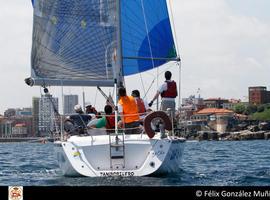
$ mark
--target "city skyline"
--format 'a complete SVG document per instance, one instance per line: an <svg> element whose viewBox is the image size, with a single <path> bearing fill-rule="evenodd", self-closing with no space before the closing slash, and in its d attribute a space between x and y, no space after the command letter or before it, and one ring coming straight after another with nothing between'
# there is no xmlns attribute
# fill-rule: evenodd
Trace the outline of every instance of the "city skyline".
<svg viewBox="0 0 270 200"><path fill-rule="evenodd" d="M270 15L267 9L270 5L270 1L264 0L255 1L249 0L204 0L203 2L199 0L171 0L172 4L175 28L177 37L177 41L182 61L181 92L181 97L187 97L192 94L196 94L199 87L202 98L218 97L244 99L248 94L248 87L253 86L265 86L270 90L270 83L268 77L270 70ZM8 108L19 108L31 106L33 96L39 97L42 92L39 87L33 87L31 88L24 83L24 78L30 77L30 63L32 28L32 15L33 11L31 2L15 0L11 2L6 2L0 9L1 38L0 41L2 45L0 50L2 55L0 66L1 73L0 78L1 84L0 115ZM85 92L86 98L86 102L90 102L100 110L102 109L105 103L105 99L93 88L70 87L72 88L64 88L64 94L79 94L80 104L82 104L82 93ZM157 72L153 70L142 75L144 82L144 89L141 82L137 83L140 77L136 76L131 76L126 78L126 85L129 93L133 89L147 90ZM179 82L178 77L178 69L173 67L167 68L164 66L159 69L159 84L164 81L162 72L167 69L173 71L173 79ZM61 88L51 87L50 90L53 95L59 98L61 106ZM148 94L146 99L150 100L153 96L156 89L156 81L152 89ZM106 93L114 91L112 89L103 89ZM137 88L133 88L135 84Z"/></svg>

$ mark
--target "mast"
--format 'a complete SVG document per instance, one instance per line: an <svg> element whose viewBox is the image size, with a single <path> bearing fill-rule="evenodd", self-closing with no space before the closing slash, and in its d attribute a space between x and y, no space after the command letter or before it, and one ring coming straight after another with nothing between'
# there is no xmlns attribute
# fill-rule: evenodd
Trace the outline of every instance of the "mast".
<svg viewBox="0 0 270 200"><path fill-rule="evenodd" d="M85 106L85 95L84 88L82 88L83 90L82 94L83 100L83 111L85 112L86 111L85 108L86 104Z"/></svg>
<svg viewBox="0 0 270 200"><path fill-rule="evenodd" d="M116 31L117 37L116 35L117 42L116 59L116 68L115 73L117 73L115 77L113 78L117 79L117 85L118 87L123 85L124 80L123 79L123 72L122 67L123 69L122 46L122 42L121 25L121 0L116 0Z"/></svg>
<svg viewBox="0 0 270 200"><path fill-rule="evenodd" d="M117 127L118 120L117 122L118 116L118 105L117 107L118 99L118 94L117 96L118 90L117 92L118 88L119 87L123 85L122 65L123 67L122 54L122 50L121 31L121 4L120 0L116 0L116 14L115 18L116 24L115 22L116 28L116 38L117 42L116 51L116 56L114 74L114 91L115 111L115 133L117 138L118 136L118 125Z"/></svg>

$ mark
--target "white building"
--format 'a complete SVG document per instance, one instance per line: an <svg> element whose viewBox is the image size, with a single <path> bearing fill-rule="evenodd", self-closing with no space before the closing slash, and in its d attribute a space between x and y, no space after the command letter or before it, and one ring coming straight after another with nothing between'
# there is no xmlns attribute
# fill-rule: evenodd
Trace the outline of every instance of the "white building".
<svg viewBox="0 0 270 200"><path fill-rule="evenodd" d="M78 104L78 95L64 95L64 115L68 115L74 113L74 106Z"/></svg>
<svg viewBox="0 0 270 200"><path fill-rule="evenodd" d="M44 96L43 94L39 100L39 114L38 127L40 136L48 136L50 132L58 129L56 122L56 112L58 112L58 98L55 98L48 94L45 94Z"/></svg>
<svg viewBox="0 0 270 200"><path fill-rule="evenodd" d="M182 98L182 104L183 106L192 105L196 106L198 105L200 106L204 104L203 101L204 101L203 98L198 97L198 98L194 96L196 95L192 95L187 98Z"/></svg>
<svg viewBox="0 0 270 200"><path fill-rule="evenodd" d="M23 109L19 108L17 109L16 110L16 116L32 116L32 108L21 108Z"/></svg>
<svg viewBox="0 0 270 200"><path fill-rule="evenodd" d="M17 124L13 127L12 128L12 137L19 137L24 138L22 137L27 137L27 133L28 135L26 124L20 123L22 124Z"/></svg>

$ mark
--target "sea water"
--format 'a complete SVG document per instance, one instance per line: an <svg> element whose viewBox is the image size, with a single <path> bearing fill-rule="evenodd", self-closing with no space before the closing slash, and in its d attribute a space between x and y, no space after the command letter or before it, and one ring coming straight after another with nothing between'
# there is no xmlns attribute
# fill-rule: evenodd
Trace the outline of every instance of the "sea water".
<svg viewBox="0 0 270 200"><path fill-rule="evenodd" d="M254 140L252 141L206 141L202 142L192 141L187 141L185 144L184 154L182 160L182 165L178 173L167 175L160 177L104 177L100 178L80 177L64 177L58 167L52 143L40 144L42 143L0 143L0 186L20 185L25 186L156 186L160 187L165 186L270 186L270 140Z"/></svg>

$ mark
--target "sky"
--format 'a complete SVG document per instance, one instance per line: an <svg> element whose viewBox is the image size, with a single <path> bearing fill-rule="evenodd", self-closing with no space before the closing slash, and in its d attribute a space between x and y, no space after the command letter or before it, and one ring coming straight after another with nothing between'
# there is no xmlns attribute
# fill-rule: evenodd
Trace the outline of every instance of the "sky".
<svg viewBox="0 0 270 200"><path fill-rule="evenodd" d="M170 0L173 14L177 43L182 61L180 73L177 65L164 66L156 70L150 71L140 76L130 76L125 79L128 93L135 89L139 89L143 94L153 82L150 92L147 93L146 100L150 101L153 97L157 87L163 82L163 72L168 69L172 71L174 80L179 84L181 89L180 98L187 97L191 95L199 95L204 98L220 97L225 98L236 98L247 102L248 86L266 86L270 90L270 10L270 0ZM1 4L0 11L0 29L1 33L0 42L0 115L8 108L32 107L32 96L40 96L41 92L40 87L29 87L24 83L24 79L30 76L30 62L32 31L32 20L33 10L30 0L16 0L8 1L0 0ZM100 110L103 108L105 100L94 88L64 88L64 94L79 94L82 105L82 92L85 91L86 102L90 102ZM61 105L61 88L53 87L49 91L58 98ZM113 91L105 88L105 92ZM156 74L161 74L156 80Z"/></svg>

